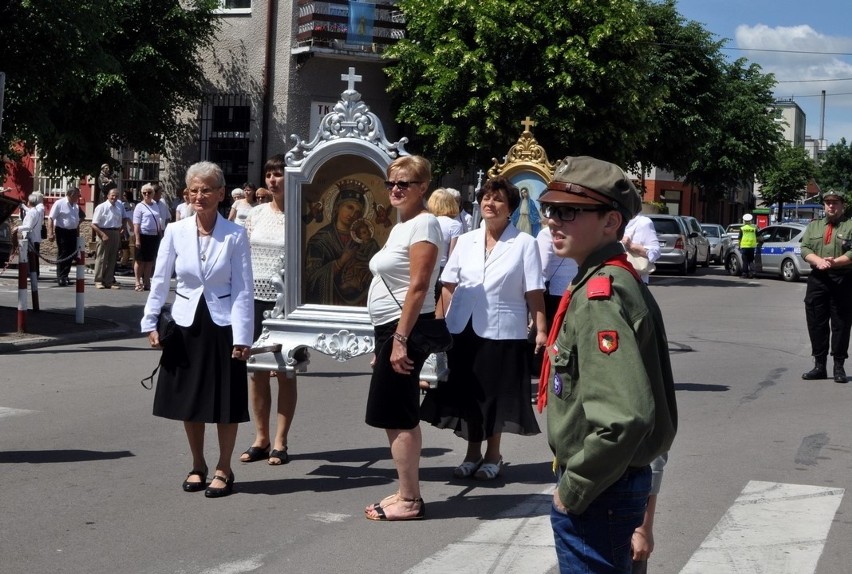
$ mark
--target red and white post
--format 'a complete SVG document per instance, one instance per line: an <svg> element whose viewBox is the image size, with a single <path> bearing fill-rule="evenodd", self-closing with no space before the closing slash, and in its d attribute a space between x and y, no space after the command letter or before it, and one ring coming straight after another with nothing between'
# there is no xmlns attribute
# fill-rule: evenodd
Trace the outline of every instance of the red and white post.
<svg viewBox="0 0 852 574"><path fill-rule="evenodd" d="M26 333L27 295L27 278L29 274L28 263L28 239L29 231L22 231L22 237L19 243L18 283L18 299L17 322L17 333Z"/></svg>

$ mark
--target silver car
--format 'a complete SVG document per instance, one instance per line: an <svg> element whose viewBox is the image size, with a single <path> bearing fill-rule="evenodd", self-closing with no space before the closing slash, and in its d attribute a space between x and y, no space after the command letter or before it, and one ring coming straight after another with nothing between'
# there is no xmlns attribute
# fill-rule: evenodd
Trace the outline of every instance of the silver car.
<svg viewBox="0 0 852 574"><path fill-rule="evenodd" d="M688 240L688 232L682 219L677 216L665 214L649 214L648 217L652 220L660 247L660 258L654 263L658 268L667 267L673 267L682 275L695 270L693 263L695 259L695 245Z"/></svg>
<svg viewBox="0 0 852 574"><path fill-rule="evenodd" d="M710 243L704 234L700 224L696 218L691 216L678 216L684 223L687 230L688 241L695 245L695 253L694 258L690 265L693 271L699 262L704 267L708 267L710 262L711 255L710 250Z"/></svg>
<svg viewBox="0 0 852 574"><path fill-rule="evenodd" d="M701 227L710 244L710 248L711 258L713 262L720 264L724 263L725 256L731 247L731 241L722 226L718 224L701 224Z"/></svg>

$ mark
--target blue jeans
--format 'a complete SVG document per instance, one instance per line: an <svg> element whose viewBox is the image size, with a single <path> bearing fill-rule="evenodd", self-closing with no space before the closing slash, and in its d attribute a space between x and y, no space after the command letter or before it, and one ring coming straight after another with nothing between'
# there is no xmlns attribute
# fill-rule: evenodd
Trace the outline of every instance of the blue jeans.
<svg viewBox="0 0 852 574"><path fill-rule="evenodd" d="M556 551L561 574L630 574L632 569L631 540L634 530L642 524L651 486L651 471L649 466L639 469L631 469L597 497L582 514L564 513L551 506L551 522L554 533Z"/></svg>

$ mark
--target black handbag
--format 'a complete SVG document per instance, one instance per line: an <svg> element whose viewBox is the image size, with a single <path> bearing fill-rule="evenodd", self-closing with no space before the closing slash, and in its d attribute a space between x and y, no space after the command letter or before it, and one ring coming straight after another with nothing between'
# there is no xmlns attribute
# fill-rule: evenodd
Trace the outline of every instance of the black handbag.
<svg viewBox="0 0 852 574"><path fill-rule="evenodd" d="M165 347L171 339L172 340L177 330L176 323L173 318L171 312L171 307L169 304L165 304L161 309L157 322L157 330L160 346Z"/></svg>
<svg viewBox="0 0 852 574"><path fill-rule="evenodd" d="M171 314L171 306L168 304L164 304L157 319L156 329L158 334L160 348L164 348L175 339L178 332L177 326ZM140 382L143 387L149 390L153 389L154 381L154 377L158 372L162 362L162 355L161 353L160 360L150 376L143 379Z"/></svg>
<svg viewBox="0 0 852 574"><path fill-rule="evenodd" d="M449 351L453 344L453 340L452 335L447 328L445 319L440 318L423 319L418 319L408 337L408 345L415 350L426 354L430 354ZM384 279L382 278L387 290L402 311L402 306L396 298Z"/></svg>

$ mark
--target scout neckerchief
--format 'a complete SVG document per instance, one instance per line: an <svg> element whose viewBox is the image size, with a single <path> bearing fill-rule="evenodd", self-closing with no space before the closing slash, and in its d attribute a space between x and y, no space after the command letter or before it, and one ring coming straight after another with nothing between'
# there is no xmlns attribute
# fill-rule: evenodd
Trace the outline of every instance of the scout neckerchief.
<svg viewBox="0 0 852 574"><path fill-rule="evenodd" d="M824 238L824 244L827 245L831 242L832 235L833 229L833 225L831 221L828 221Z"/></svg>
<svg viewBox="0 0 852 574"><path fill-rule="evenodd" d="M553 349L571 299L572 290L566 289L560 301L546 344L539 381L537 402L538 412L542 412L547 403L547 389L551 374L551 364L549 350ZM598 269L608 265L624 268L628 271L641 283L643 282L633 266L628 262L626 253L621 253L605 261Z"/></svg>

